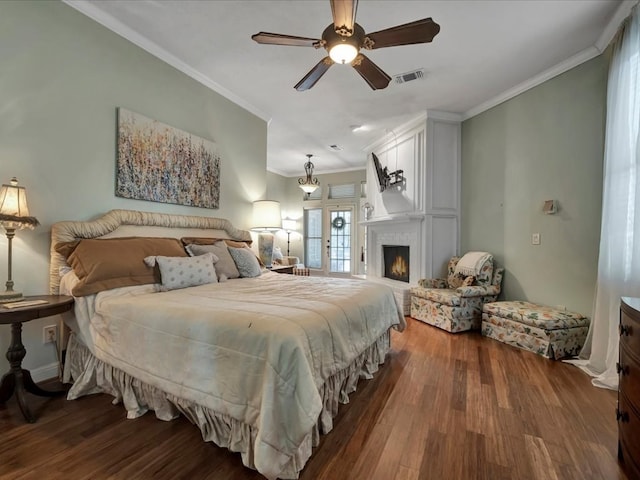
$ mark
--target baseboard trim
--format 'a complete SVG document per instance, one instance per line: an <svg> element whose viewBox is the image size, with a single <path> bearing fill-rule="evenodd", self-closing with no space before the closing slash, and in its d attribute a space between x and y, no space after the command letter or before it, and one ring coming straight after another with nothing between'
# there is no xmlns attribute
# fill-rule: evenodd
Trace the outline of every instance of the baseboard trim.
<svg viewBox="0 0 640 480"><path fill-rule="evenodd" d="M36 383L51 379L58 378L58 362L54 362L47 365L30 370L31 376Z"/></svg>

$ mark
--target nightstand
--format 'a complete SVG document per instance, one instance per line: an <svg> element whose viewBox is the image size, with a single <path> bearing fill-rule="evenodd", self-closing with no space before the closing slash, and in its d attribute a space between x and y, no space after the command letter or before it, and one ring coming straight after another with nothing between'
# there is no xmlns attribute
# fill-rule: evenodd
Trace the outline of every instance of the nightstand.
<svg viewBox="0 0 640 480"><path fill-rule="evenodd" d="M45 296L24 297L16 301L43 301L47 303L10 308L0 304L0 324L11 324L11 342L6 357L10 364L10 370L2 378L0 385L0 404L6 402L15 392L20 409L28 422L33 423L36 419L30 411L27 404L25 392L29 392L36 395L50 397L64 394L65 390L55 391L43 390L34 383L28 370L22 368L22 361L26 355L26 350L21 340L22 323L63 313L72 309L74 300L71 296Z"/></svg>

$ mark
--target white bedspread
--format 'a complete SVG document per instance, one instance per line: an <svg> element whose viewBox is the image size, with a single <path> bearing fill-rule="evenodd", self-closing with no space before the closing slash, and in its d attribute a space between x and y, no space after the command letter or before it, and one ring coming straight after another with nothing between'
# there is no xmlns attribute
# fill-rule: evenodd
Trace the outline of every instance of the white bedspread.
<svg viewBox="0 0 640 480"><path fill-rule="evenodd" d="M76 305L78 328L85 343L96 357L142 381L174 395L192 401L255 427L258 433L254 443L254 462L257 470L269 478L276 478L317 422L323 405L318 389L328 377L345 368L391 326L403 331L405 322L389 287L358 280L283 275L270 272L256 278L248 278L160 293L153 285L110 290L96 294L94 305L91 298L84 298Z"/></svg>

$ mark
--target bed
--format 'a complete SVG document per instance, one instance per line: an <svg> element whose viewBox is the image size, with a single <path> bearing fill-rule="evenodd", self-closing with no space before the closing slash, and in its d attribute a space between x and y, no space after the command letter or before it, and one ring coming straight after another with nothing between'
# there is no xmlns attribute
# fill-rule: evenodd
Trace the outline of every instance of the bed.
<svg viewBox="0 0 640 480"><path fill-rule="evenodd" d="M204 440L240 453L244 465L258 471L268 479L297 479L320 436L331 431L339 403L347 403L360 378L371 378L383 362L390 347L390 329L404 330L406 323L389 287L360 280L293 276L263 270L233 279L220 274L222 262L216 255L189 258L183 247L191 242L204 245L226 243L234 258L244 258L252 239L249 232L238 229L225 219L119 210L113 210L96 220L60 222L52 226L50 289L52 294L73 292L76 301L73 314L63 317L70 330L64 374L66 382L73 382L68 394L70 400L94 393L109 393L125 406L128 418L135 418L152 409L160 420L170 420L182 414L200 429ZM213 282L171 289L169 265L210 265L213 259L219 267ZM139 267L142 261L147 272L153 271L153 281L138 272L127 271L125 285L112 280L124 269ZM96 269L104 270L100 279L93 278Z"/></svg>

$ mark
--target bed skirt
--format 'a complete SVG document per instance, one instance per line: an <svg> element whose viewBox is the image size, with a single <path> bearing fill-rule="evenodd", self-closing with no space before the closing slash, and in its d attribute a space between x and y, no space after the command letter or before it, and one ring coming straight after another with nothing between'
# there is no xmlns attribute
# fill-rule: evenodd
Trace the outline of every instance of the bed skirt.
<svg viewBox="0 0 640 480"><path fill-rule="evenodd" d="M137 418L152 409L158 419L168 421L177 417L181 413L200 429L203 439L240 454L244 465L255 470L254 457L254 446L257 433L256 428L227 415L221 414L186 399L177 397L141 381L95 357L89 349L72 334L68 342L64 375L65 383L73 383L66 397L70 400L96 393L107 393L114 397L113 404L122 402L127 412L127 418ZM333 427L333 418L337 415L339 404L349 403L348 395L356 390L359 378L370 379L383 362L390 348L390 332L386 331L345 369L328 378L320 388L323 407L315 426L308 434L295 452L285 452L289 459L282 467L278 479L296 479L312 453L312 448L318 445L320 436L331 431Z"/></svg>

